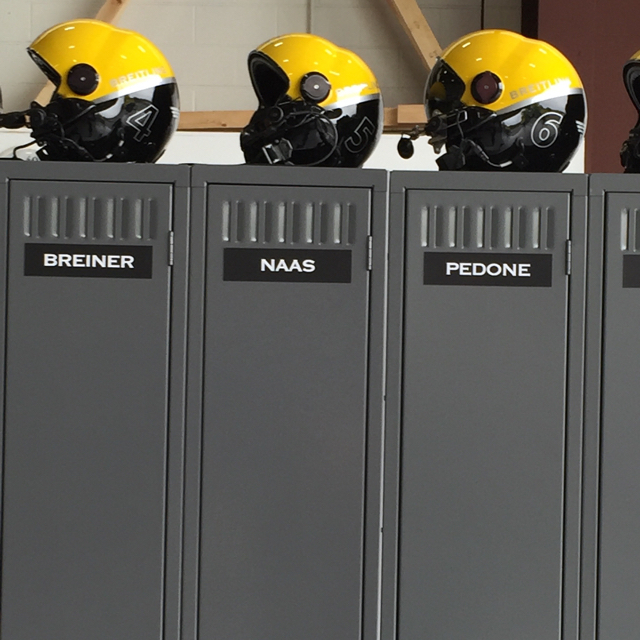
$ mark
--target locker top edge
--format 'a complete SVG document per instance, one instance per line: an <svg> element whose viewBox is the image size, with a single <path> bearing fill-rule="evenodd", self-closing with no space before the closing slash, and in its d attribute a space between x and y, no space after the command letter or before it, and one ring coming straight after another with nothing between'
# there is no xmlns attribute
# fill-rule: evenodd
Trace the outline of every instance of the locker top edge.
<svg viewBox="0 0 640 640"><path fill-rule="evenodd" d="M616 174L591 174L589 182L589 192L591 196L602 196L604 192L619 192L640 193L640 174Z"/></svg>
<svg viewBox="0 0 640 640"><path fill-rule="evenodd" d="M178 187L189 187L191 166L185 165L153 164L115 163L66 162L42 161L25 161L8 159L0 161L0 181L17 180L85 181L100 182L139 182L168 183Z"/></svg>
<svg viewBox="0 0 640 640"><path fill-rule="evenodd" d="M588 192L588 176L584 174L538 173L462 172L417 171L392 171L390 181L390 193L402 193L408 189L440 190L519 191L527 192L538 191L570 192L577 196L586 196Z"/></svg>
<svg viewBox="0 0 640 640"><path fill-rule="evenodd" d="M192 186L203 188L210 184L244 184L259 185L347 187L364 187L379 191L387 191L388 181L388 171L381 169L369 169L334 167L259 166L254 165L192 165Z"/></svg>

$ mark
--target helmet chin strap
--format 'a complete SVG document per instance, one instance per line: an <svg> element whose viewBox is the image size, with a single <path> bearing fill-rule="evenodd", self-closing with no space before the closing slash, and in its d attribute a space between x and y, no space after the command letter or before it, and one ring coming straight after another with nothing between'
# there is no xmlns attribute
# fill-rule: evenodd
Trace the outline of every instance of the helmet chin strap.
<svg viewBox="0 0 640 640"><path fill-rule="evenodd" d="M441 170L459 170L465 167L471 160L476 158L480 160L486 169L504 169L511 167L520 171L525 170L529 163L519 143L515 145L515 151L510 159L502 163L497 163L493 162L482 148L475 142L466 138L461 141L460 146L451 146L446 153L436 159L437 164Z"/></svg>
<svg viewBox="0 0 640 640"><path fill-rule="evenodd" d="M30 109L19 111L4 113L0 114L0 128L15 129L29 127L32 117L39 118L40 113L45 114L44 110L37 103L33 102Z"/></svg>
<svg viewBox="0 0 640 640"><path fill-rule="evenodd" d="M470 155L480 157L491 165L489 158L479 146L467 139L466 135L496 116L495 113L485 109L471 108L464 108L461 102L459 107L449 114L437 113L431 116L426 124L422 126L418 125L411 131L403 134L398 144L398 153L405 158L413 156L413 148L412 141L423 135L429 137L428 141L436 153L440 153L442 147L446 145L452 130L457 129L457 133L461 141L459 146L451 146L447 153L452 153L455 158L443 162L449 167L461 168L465 163L465 156ZM494 163L494 167L502 167Z"/></svg>
<svg viewBox="0 0 640 640"><path fill-rule="evenodd" d="M624 173L640 173L640 126L636 126L630 131L628 139L623 144L620 153L621 164L624 168Z"/></svg>
<svg viewBox="0 0 640 640"><path fill-rule="evenodd" d="M0 114L0 128L15 129L25 127L31 129L31 134L34 140L31 144L36 143L42 148L40 152L46 157L46 150L48 146L68 153L80 160L93 161L101 161L95 158L85 149L76 142L65 135L65 126L69 126L89 113L96 110L96 105L91 103L68 120L63 123L57 114L47 107L42 107L38 102L32 102L30 108L26 110Z"/></svg>
<svg viewBox="0 0 640 640"><path fill-rule="evenodd" d="M291 164L295 153L299 151L292 142L297 134L303 135L305 131L312 129L320 136L325 146L322 156L306 166L317 166L332 156L338 147L338 135L334 125L331 121L333 114L303 101L288 100L271 107L262 107L256 112L257 120L244 129L241 135L241 145L244 151L258 152L268 164ZM325 125L330 134L323 134L321 124Z"/></svg>
<svg viewBox="0 0 640 640"><path fill-rule="evenodd" d="M441 170L459 170L463 168L471 158L478 158L485 164L492 168L498 168L503 169L513 164L512 160L500 164L492 162L489 157L479 145L473 141L465 138L461 142L459 146L453 146L448 149L446 153L436 159L437 164Z"/></svg>
<svg viewBox="0 0 640 640"><path fill-rule="evenodd" d="M464 109L448 115L440 114L430 119L424 129L425 134L432 138L428 141L438 153L446 143L455 127L460 140L458 144L448 144L446 153L436 159L437 164L441 170L460 170L473 161L479 160L484 168L491 169L504 169L512 167L518 170L524 170L528 163L521 144L516 143L514 151L510 159L500 163L494 162L479 144L467 136L480 126L485 124L497 116L488 110ZM467 126L463 127L466 122Z"/></svg>

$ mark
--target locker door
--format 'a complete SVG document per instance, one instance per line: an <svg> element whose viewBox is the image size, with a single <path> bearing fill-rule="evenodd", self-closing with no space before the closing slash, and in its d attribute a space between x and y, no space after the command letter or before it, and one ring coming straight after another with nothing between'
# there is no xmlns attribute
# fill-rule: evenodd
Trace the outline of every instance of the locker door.
<svg viewBox="0 0 640 640"><path fill-rule="evenodd" d="M199 619L199 637L241 640L299 638L307 640L358 639L361 633L364 571L365 460L368 431L367 400L369 285L366 248L370 225L371 196L368 189L233 185L208 186L208 200L202 465Z"/></svg>
<svg viewBox="0 0 640 640"><path fill-rule="evenodd" d="M600 511L597 637L602 640L635 636L640 623L639 542L640 538L639 491L640 487L639 460L640 450L638 384L640 377L638 327L640 308L640 222L638 218L638 193L610 193L605 193L605 237L602 374L602 387L600 469ZM636 176L624 176L629 192L637 188Z"/></svg>
<svg viewBox="0 0 640 640"><path fill-rule="evenodd" d="M523 640L560 637L562 596L568 280L565 270L565 245L569 235L569 196L565 193L535 193L500 191L465 191L461 189L448 191L410 189L407 193L404 280L404 344L403 349L397 638L440 638L450 640Z"/></svg>
<svg viewBox="0 0 640 640"><path fill-rule="evenodd" d="M172 197L172 185L13 180L10 184L8 298L2 536L2 640L69 638L157 640L162 636L168 405L170 268L167 261Z"/></svg>

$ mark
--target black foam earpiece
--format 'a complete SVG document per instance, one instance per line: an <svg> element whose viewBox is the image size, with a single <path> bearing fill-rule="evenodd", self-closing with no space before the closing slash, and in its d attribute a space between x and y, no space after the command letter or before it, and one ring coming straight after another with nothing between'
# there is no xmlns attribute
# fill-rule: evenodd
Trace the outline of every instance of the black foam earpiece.
<svg viewBox="0 0 640 640"><path fill-rule="evenodd" d="M85 96L93 93L98 86L99 82L99 74L91 65L84 63L79 63L70 68L67 74L67 84L72 91L78 95Z"/></svg>
<svg viewBox="0 0 640 640"><path fill-rule="evenodd" d="M331 90L331 85L327 78L322 74L318 72L310 72L303 76L300 83L300 93L305 99L318 104L327 98Z"/></svg>
<svg viewBox="0 0 640 640"><path fill-rule="evenodd" d="M489 71L485 71L475 76L471 83L471 92L473 97L481 104L490 104L496 101L502 93L503 87L500 78L496 75Z"/></svg>

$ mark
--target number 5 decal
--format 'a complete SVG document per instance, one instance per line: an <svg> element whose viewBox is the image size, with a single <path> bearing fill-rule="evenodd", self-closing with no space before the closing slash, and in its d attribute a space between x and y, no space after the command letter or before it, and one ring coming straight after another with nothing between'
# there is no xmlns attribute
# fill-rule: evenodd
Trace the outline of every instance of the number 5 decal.
<svg viewBox="0 0 640 640"><path fill-rule="evenodd" d="M349 152L354 153L361 151L369 142L371 138L375 135L375 126L369 118L365 116L358 125L350 137L345 142L345 147Z"/></svg>

